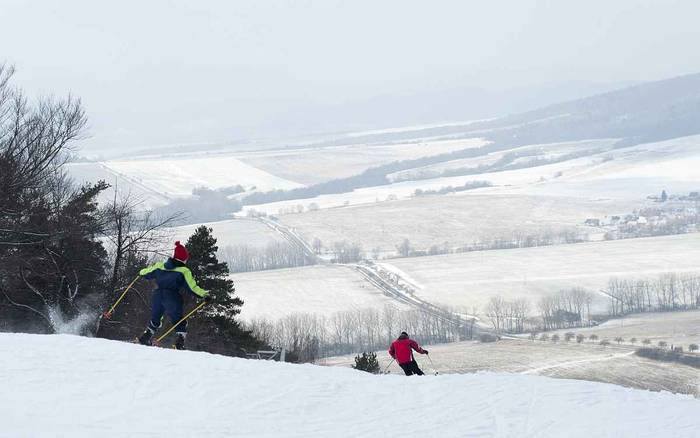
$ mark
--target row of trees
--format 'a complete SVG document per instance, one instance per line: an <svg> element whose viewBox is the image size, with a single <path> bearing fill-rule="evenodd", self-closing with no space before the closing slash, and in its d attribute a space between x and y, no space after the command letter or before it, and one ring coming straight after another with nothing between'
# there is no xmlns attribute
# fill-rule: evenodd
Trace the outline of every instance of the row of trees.
<svg viewBox="0 0 700 438"><path fill-rule="evenodd" d="M578 243L588 241L588 235L582 234L576 229L544 230L537 232L527 232L519 230L513 231L510 236L478 241L472 243L454 246L447 242L432 245L425 249L418 249L406 238L396 248L396 257L413 257L479 251L547 246L562 244ZM375 251L377 259L381 251Z"/></svg>
<svg viewBox="0 0 700 438"><path fill-rule="evenodd" d="M693 274L680 274L671 273L660 275L656 280L646 279L627 279L613 278L609 281L608 288L606 292L610 298L610 314L616 316L631 313L640 313L652 311L661 311L694 309L700 307L700 276Z"/></svg>
<svg viewBox="0 0 700 438"><path fill-rule="evenodd" d="M361 351L373 351L385 349L404 330L411 334L411 337L424 344L438 343L469 339L473 336L474 319L446 309L441 312L429 311L420 309L400 310L391 305L386 305L382 310L366 309L337 312L329 316L315 314L301 313L289 315L276 321L261 319L252 320L247 326L257 338L276 348L286 348L296 360L303 362L312 362L318 358Z"/></svg>
<svg viewBox="0 0 700 438"><path fill-rule="evenodd" d="M246 245L229 245L219 250L220 257L227 262L231 272L246 272L285 268L311 265L315 264L315 260L307 255L302 248L289 242L274 241L269 243L264 247L258 247Z"/></svg>

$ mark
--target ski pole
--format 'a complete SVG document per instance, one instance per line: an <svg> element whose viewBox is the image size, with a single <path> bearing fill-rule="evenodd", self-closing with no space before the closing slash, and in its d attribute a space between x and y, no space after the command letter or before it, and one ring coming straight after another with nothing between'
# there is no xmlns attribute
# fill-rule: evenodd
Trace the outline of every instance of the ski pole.
<svg viewBox="0 0 700 438"><path fill-rule="evenodd" d="M113 313L116 307L125 296L126 294L130 289L136 282L140 277L141 276L137 276L127 287L121 295L111 307L109 310L103 313L103 317L107 319L111 319Z"/></svg>
<svg viewBox="0 0 700 438"><path fill-rule="evenodd" d="M389 368L393 363L395 360L396 359L392 358L392 361L388 364L384 370L383 374L386 374L387 373Z"/></svg>
<svg viewBox="0 0 700 438"><path fill-rule="evenodd" d="M435 375L438 375L438 371L435 370L434 364L432 360L429 355L430 354L426 354L431 364L431 366Z"/></svg>
<svg viewBox="0 0 700 438"><path fill-rule="evenodd" d="M188 313L188 314L183 317L175 324L162 335L156 339L155 343L157 344L168 335L181 323L187 319L207 303L206 301L202 301L201 303Z"/></svg>

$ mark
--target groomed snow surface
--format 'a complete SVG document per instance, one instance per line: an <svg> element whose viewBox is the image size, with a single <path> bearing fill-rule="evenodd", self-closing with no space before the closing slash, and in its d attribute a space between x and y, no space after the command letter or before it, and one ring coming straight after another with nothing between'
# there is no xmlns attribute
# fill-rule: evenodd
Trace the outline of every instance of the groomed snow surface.
<svg viewBox="0 0 700 438"><path fill-rule="evenodd" d="M510 374L480 374L409 377L391 375L376 376L348 369L245 360L202 353L145 347L126 343L63 335L0 334L1 437L364 437L369 436L394 437L697 437L700 432L697 422L700 400L689 397L627 389L611 385Z"/></svg>

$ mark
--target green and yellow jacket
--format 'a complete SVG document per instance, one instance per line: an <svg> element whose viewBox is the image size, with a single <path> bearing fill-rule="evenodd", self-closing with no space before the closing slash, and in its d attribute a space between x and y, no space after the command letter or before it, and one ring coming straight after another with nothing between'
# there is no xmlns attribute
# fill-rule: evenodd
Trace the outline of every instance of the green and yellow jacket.
<svg viewBox="0 0 700 438"><path fill-rule="evenodd" d="M190 270L182 263L169 257L167 261L163 262L159 262L141 270L139 274L143 277L150 280L156 280L159 290L166 290L178 293L183 289L185 289L201 298L206 296L209 292L199 287L196 283Z"/></svg>

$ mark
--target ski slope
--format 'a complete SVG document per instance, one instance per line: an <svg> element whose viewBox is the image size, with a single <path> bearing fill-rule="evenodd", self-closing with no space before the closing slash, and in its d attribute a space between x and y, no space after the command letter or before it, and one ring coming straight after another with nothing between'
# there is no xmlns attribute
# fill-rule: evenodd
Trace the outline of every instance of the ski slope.
<svg viewBox="0 0 700 438"><path fill-rule="evenodd" d="M573 437L622 436L649 437L672 436L678 438L698 436L697 415L700 401L691 397L632 390L606 384L552 379L538 376L499 374L444 375L422 377L376 376L347 369L246 360L195 352L182 352L110 341L64 335L0 334L0 382L4 396L0 401L1 418L0 437L276 437L358 437L362 436L479 437Z"/></svg>

